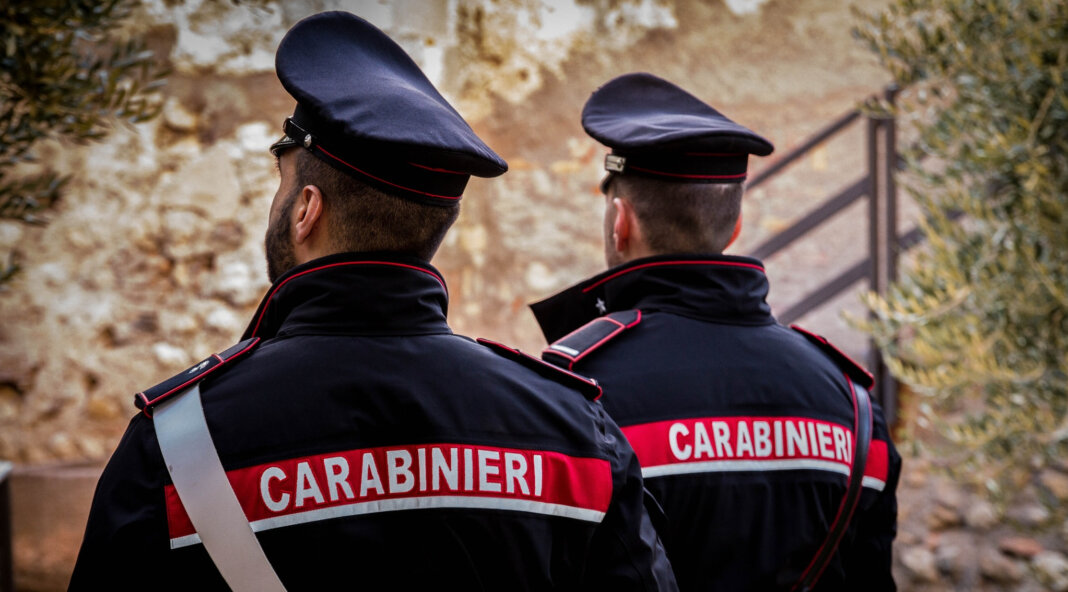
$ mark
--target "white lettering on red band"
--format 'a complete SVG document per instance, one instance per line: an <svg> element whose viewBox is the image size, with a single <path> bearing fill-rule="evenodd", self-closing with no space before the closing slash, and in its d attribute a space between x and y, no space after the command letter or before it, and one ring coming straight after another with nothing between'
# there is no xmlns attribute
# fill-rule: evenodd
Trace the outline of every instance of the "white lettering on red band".
<svg viewBox="0 0 1068 592"><path fill-rule="evenodd" d="M623 431L636 452L646 478L695 473L756 471L819 470L849 475L852 458L853 434L848 427L817 419L794 417L718 417L671 420L622 427ZM886 441L872 440L863 485L881 491L885 486L888 468L888 449Z"/></svg>
<svg viewBox="0 0 1068 592"><path fill-rule="evenodd" d="M445 508L513 510L594 522L602 521L612 496L611 467L606 459L567 456L557 452L447 444L431 444L354 450L285 460L226 472L254 532L334 518L390 511ZM172 549L201 542L172 485L164 488Z"/></svg>
<svg viewBox="0 0 1068 592"><path fill-rule="evenodd" d="M273 498L269 492L271 485L271 480L281 480L286 478L285 474L279 467L268 467L263 473L261 477L261 492L265 505L272 511L278 512L283 510L289 505L290 495L287 493L282 493L277 500Z"/></svg>
<svg viewBox="0 0 1068 592"><path fill-rule="evenodd" d="M688 460L692 452L692 446L688 444L681 446L679 444L679 436L689 436L689 429L683 423L673 423L669 429L669 444L675 457L680 460ZM702 431L704 437L704 441L707 445L707 435Z"/></svg>

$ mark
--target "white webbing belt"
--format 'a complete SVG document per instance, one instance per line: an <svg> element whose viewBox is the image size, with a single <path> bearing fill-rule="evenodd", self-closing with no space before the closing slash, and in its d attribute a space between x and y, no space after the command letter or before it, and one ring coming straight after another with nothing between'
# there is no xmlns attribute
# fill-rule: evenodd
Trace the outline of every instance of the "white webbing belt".
<svg viewBox="0 0 1068 592"><path fill-rule="evenodd" d="M284 587L266 557L227 478L210 434L202 406L199 385L195 385L186 391L176 395L158 405L153 415L156 432L162 454L179 497L206 550L228 585L235 591L285 591Z"/></svg>

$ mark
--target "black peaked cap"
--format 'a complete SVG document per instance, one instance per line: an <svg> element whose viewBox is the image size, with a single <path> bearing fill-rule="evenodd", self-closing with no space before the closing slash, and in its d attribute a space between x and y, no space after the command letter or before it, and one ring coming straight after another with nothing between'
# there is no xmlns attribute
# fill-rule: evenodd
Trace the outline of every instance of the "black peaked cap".
<svg viewBox="0 0 1068 592"><path fill-rule="evenodd" d="M491 177L505 173L508 165L478 137L454 108L445 100L405 51L378 28L354 14L336 11L317 14L301 20L288 31L276 51L276 72L283 86L297 101L296 110L283 126L287 136L271 147L273 153L292 146L304 146L329 164L391 194L440 205L457 202L470 176Z"/></svg>
<svg viewBox="0 0 1068 592"><path fill-rule="evenodd" d="M646 176L666 181L722 183L743 182L746 175L748 155L767 156L775 149L770 142L747 128L732 121L711 106L672 83L647 73L630 73L618 77L604 84L591 95L582 112L582 123L587 134L613 150L606 158L605 169L613 173Z"/></svg>

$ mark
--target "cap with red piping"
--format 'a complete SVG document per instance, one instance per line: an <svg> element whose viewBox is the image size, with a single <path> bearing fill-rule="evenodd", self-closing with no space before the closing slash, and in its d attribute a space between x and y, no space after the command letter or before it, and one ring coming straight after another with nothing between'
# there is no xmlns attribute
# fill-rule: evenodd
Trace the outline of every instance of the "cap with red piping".
<svg viewBox="0 0 1068 592"><path fill-rule="evenodd" d="M752 131L732 121L704 102L672 83L647 73L631 73L614 78L596 90L587 101L582 113L582 123L587 134L613 150L605 159L605 168L609 173L642 176L670 182L707 183L741 183L746 179L748 155L767 156L775 149L770 142Z"/></svg>
<svg viewBox="0 0 1068 592"><path fill-rule="evenodd" d="M284 37L276 53L276 70L283 87L298 101L293 115L284 122L285 136L270 148L276 156L288 148L303 147L334 167L388 193L436 205L448 205L458 202L471 175L490 178L506 172L507 164L479 138L456 110L445 100L405 51L374 25L351 13L335 11L317 14L299 21Z"/></svg>

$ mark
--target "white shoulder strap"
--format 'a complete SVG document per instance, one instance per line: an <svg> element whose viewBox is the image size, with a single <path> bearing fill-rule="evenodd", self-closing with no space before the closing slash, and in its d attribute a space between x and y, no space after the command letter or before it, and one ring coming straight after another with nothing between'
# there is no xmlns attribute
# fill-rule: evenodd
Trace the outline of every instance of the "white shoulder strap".
<svg viewBox="0 0 1068 592"><path fill-rule="evenodd" d="M157 437L163 457L177 492L205 548L228 585L235 591L285 591L284 587L266 557L227 478L210 434L202 406L199 385L195 386L159 404L153 415Z"/></svg>

